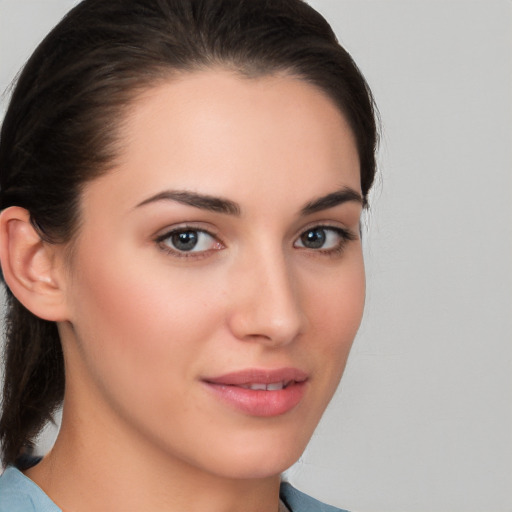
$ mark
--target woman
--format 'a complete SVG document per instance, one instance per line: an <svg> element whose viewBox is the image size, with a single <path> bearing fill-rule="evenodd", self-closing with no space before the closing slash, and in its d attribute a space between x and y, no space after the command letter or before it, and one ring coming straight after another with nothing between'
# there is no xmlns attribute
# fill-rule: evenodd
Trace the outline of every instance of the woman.
<svg viewBox="0 0 512 512"><path fill-rule="evenodd" d="M0 480L1 510L206 510L221 511L332 510L280 481L280 474L300 456L338 384L362 314L365 288L359 222L375 172L376 125L371 92L349 55L339 45L326 20L300 0L85 0L70 12L37 49L18 80L2 127L0 154L1 185L0 258L8 293L6 374L0 433L6 470ZM62 404L62 425L54 448L41 460L30 456L34 437Z"/></svg>

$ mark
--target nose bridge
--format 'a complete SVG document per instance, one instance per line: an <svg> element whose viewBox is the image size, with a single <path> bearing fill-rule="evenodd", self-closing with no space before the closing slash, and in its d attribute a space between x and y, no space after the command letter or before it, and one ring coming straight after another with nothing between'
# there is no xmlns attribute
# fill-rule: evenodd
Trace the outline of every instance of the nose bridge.
<svg viewBox="0 0 512 512"><path fill-rule="evenodd" d="M292 265L281 247L268 248L268 246L251 251L241 269L240 282L238 286L232 318L232 329L238 338L258 340L275 345L284 344L293 341L303 328L304 320L300 302L298 283L295 279Z"/></svg>

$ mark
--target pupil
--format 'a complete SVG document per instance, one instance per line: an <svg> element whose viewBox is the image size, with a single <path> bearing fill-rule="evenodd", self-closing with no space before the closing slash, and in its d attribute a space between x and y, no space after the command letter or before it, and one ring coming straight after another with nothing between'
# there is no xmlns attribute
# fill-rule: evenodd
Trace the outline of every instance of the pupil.
<svg viewBox="0 0 512 512"><path fill-rule="evenodd" d="M177 233L172 235L172 242L175 247L179 250L185 251L189 251L195 247L198 241L198 237L197 232L193 231L182 231L184 232Z"/></svg>
<svg viewBox="0 0 512 512"><path fill-rule="evenodd" d="M321 228L308 231L302 235L301 240L304 246L309 248L313 248L315 249L320 248L324 245L326 237L325 230Z"/></svg>

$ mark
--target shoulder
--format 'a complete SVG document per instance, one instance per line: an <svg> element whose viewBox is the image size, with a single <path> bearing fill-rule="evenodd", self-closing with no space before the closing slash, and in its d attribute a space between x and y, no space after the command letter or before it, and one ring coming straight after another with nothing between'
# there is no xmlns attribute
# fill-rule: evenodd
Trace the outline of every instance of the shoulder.
<svg viewBox="0 0 512 512"><path fill-rule="evenodd" d="M0 477L0 512L62 512L39 487L16 468L9 466Z"/></svg>
<svg viewBox="0 0 512 512"><path fill-rule="evenodd" d="M282 482L280 490L280 498L292 512L347 512L347 511L325 504L307 495L296 489L290 484L286 482Z"/></svg>

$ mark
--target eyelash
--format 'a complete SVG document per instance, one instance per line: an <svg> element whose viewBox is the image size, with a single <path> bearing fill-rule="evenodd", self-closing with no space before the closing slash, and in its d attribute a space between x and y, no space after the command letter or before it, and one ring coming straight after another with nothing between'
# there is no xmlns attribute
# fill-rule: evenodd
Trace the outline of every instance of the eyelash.
<svg viewBox="0 0 512 512"><path fill-rule="evenodd" d="M193 225L185 225L170 230L157 237L155 241L160 248L165 252L175 257L200 259L206 257L213 251L222 250L225 246L216 234ZM347 229L336 226L316 224L307 228L301 232L293 244L294 248L310 251L314 254L318 254L335 257L343 252L348 242L357 239L357 236ZM217 247L213 247L209 249L197 251L186 251L173 248L165 242L174 236L178 236L186 233L201 233L211 237ZM305 247L304 245L296 246L299 241L303 242L302 237L308 234L320 230L326 232L335 233L340 239L335 247L327 249Z"/></svg>

